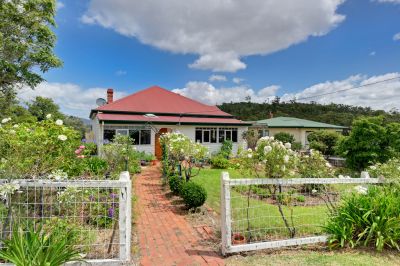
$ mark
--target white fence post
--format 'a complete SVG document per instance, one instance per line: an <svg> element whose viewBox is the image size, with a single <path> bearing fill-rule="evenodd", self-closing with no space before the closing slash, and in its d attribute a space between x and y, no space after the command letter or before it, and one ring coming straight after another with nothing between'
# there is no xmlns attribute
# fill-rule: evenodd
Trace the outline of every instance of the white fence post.
<svg viewBox="0 0 400 266"><path fill-rule="evenodd" d="M221 175L221 224L222 246L222 254L224 255L229 252L227 251L230 249L231 243L231 234L232 236L231 227L231 213L230 198L229 173L227 172L222 172Z"/></svg>
<svg viewBox="0 0 400 266"><path fill-rule="evenodd" d="M131 201L132 203L131 194L131 182L129 172L125 171L120 173L120 181L124 181L125 186L121 188L119 196L119 230L120 246L119 255L121 260L126 261L130 261L131 245Z"/></svg>

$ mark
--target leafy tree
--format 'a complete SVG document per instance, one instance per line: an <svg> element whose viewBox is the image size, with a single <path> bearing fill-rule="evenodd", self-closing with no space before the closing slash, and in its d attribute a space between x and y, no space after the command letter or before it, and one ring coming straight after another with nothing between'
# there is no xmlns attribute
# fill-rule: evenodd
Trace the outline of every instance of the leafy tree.
<svg viewBox="0 0 400 266"><path fill-rule="evenodd" d="M46 115L51 114L53 118L58 119L64 119L64 115L60 112L59 107L52 99L39 96L38 96L30 103L28 103L28 109L31 114L36 117L38 121L41 121L46 119Z"/></svg>
<svg viewBox="0 0 400 266"><path fill-rule="evenodd" d="M389 147L392 151L394 154L394 156L400 157L400 123L391 123L387 125L387 135Z"/></svg>
<svg viewBox="0 0 400 266"><path fill-rule="evenodd" d="M311 133L308 137L308 141L310 142L310 148L321 151L324 155L332 155L335 153L335 149L340 138L341 138L341 134L337 132L333 131L325 130L319 130L321 131L316 131Z"/></svg>
<svg viewBox="0 0 400 266"><path fill-rule="evenodd" d="M257 130L255 129L250 129L246 131L242 134L243 139L245 139L249 148L254 149L256 146L257 142L259 138L259 135Z"/></svg>
<svg viewBox="0 0 400 266"><path fill-rule="evenodd" d="M291 143L291 144L295 142L295 138L294 135L291 134L286 132L280 132L276 134L275 133L274 137L276 140L281 141L284 143Z"/></svg>
<svg viewBox="0 0 400 266"><path fill-rule="evenodd" d="M364 169L369 165L376 162L385 162L391 157L392 153L389 148L389 143L387 139L387 131L384 124L384 120L382 116L379 117L363 118L357 120L353 123L351 132L349 136L342 139L338 145L338 152L346 158L346 162L349 167L356 170L360 170Z"/></svg>
<svg viewBox="0 0 400 266"><path fill-rule="evenodd" d="M27 86L33 88L43 80L38 70L43 73L54 67L60 67L63 63L53 54L53 49L55 45L56 37L51 28L55 26L56 0L12 0L6 1L2 0L0 4L0 97L9 97L10 93L14 92L16 87Z"/></svg>

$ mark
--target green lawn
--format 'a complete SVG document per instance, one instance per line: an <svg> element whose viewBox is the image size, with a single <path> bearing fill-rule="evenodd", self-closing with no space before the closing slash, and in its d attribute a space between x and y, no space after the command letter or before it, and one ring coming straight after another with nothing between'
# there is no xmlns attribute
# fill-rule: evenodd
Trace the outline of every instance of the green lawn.
<svg viewBox="0 0 400 266"><path fill-rule="evenodd" d="M232 216L233 220L232 227L232 232L243 232L250 233L246 228L250 228L251 236L254 240L264 240L268 235L268 239L288 238L288 232L279 211L277 205L269 204L264 201L252 198L249 199L249 209L248 206L248 200L246 196L231 188L231 196ZM327 209L325 204L314 206L297 206L290 208L286 206L282 207L285 215L290 223L290 212L293 211L293 223L296 228L296 237L310 235L321 234L321 227L326 219ZM216 169L203 169L198 176L193 179L193 181L202 185L206 188L208 194L207 205L214 209L216 212L220 213L220 177L222 170ZM240 174L234 170L227 170L230 174L230 178L239 178ZM249 216L249 220L247 220L247 212Z"/></svg>
<svg viewBox="0 0 400 266"><path fill-rule="evenodd" d="M235 255L227 258L226 263L228 265L234 266L261 265L279 265L296 266L300 265L313 266L335 266L344 265L349 266L353 265L356 266L363 265L367 266L380 265L391 266L400 265L400 257L398 252L387 252L379 253L368 251L347 250L343 252L341 251L315 251L293 250L291 251L286 251L276 252L269 254L255 254L248 256Z"/></svg>

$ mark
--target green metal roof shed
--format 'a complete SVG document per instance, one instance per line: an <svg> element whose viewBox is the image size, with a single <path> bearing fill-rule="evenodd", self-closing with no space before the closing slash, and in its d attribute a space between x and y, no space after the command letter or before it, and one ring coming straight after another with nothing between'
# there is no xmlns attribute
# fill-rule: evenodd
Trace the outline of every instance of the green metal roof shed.
<svg viewBox="0 0 400 266"><path fill-rule="evenodd" d="M324 123L308 120L291 117L278 117L269 119L261 120L260 120L253 122L253 126L268 126L268 128L318 128L341 129L347 129L348 127L341 126Z"/></svg>

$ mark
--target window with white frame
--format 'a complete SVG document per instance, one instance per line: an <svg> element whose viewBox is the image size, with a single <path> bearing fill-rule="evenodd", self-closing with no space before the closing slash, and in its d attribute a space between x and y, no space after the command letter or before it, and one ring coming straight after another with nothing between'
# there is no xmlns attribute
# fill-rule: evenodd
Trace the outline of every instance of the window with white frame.
<svg viewBox="0 0 400 266"><path fill-rule="evenodd" d="M119 135L128 136L132 139L132 144L135 145L150 145L151 143L151 130L147 128L141 128L128 126L128 128L117 128L114 126L108 126L108 127L104 129L103 136L104 142L107 143L111 142L114 139L115 135Z"/></svg>
<svg viewBox="0 0 400 266"><path fill-rule="evenodd" d="M229 140L235 143L238 142L238 129L236 128L219 128L219 143L223 143L225 140Z"/></svg>
<svg viewBox="0 0 400 266"><path fill-rule="evenodd" d="M217 128L196 128L195 131L195 141L201 143L217 143Z"/></svg>

